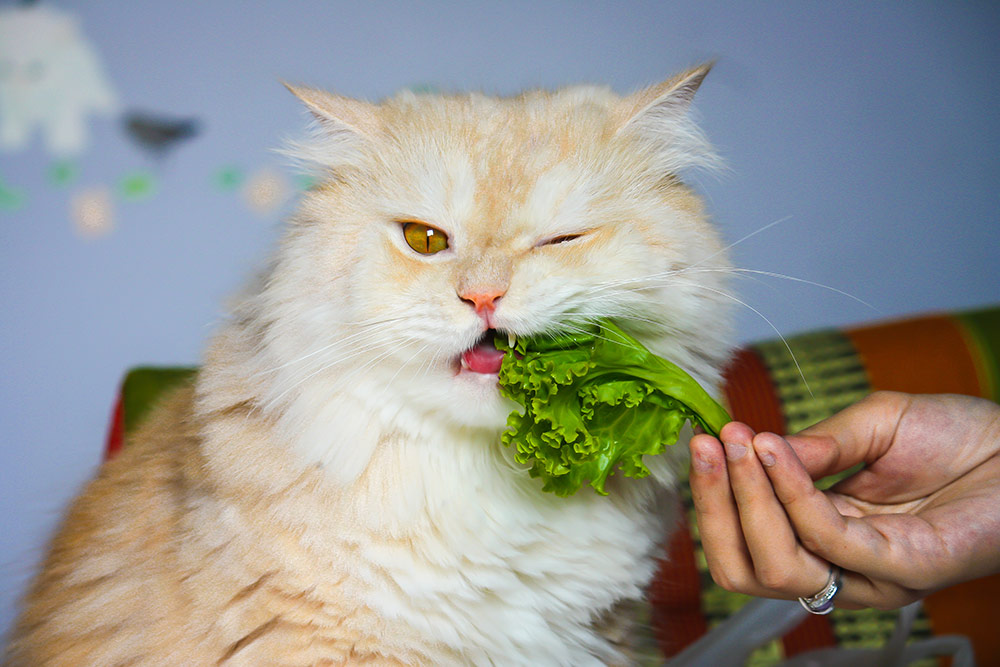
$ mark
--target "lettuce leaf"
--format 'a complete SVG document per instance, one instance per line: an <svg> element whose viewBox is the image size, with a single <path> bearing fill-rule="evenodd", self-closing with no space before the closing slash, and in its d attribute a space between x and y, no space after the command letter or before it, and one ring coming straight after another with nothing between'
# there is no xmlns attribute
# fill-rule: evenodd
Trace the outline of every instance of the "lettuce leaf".
<svg viewBox="0 0 1000 667"><path fill-rule="evenodd" d="M607 319L584 332L516 339L512 346L503 334L496 337L496 347L506 352L499 374L500 392L524 408L511 414L501 442L514 448L517 462L530 466L529 473L543 480L543 490L562 496L572 495L588 482L598 493L606 496L605 483L618 467L626 477L641 478L651 473L642 460L643 455L657 455L676 442L681 428L688 420L715 435L730 418L726 411L687 373L673 363L656 356Z"/></svg>

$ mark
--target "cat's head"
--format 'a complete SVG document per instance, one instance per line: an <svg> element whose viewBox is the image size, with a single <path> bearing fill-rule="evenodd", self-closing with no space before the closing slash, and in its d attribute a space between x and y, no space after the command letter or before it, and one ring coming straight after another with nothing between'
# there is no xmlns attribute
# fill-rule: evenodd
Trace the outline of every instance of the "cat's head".
<svg viewBox="0 0 1000 667"><path fill-rule="evenodd" d="M317 118L316 137L293 148L294 156L319 167L319 179L294 217L257 305L267 322L262 343L274 368L270 399L276 405L306 393L349 391L374 404L388 420L446 423L500 430L512 406L498 395L493 331L523 335L562 330L611 316L657 351L711 385L729 341L728 310L724 284L726 260L717 234L705 220L700 200L679 178L685 170L710 164L715 158L689 116L689 103L709 68L702 67L625 98L598 87L576 87L554 92L531 92L512 98L402 94L376 105L302 88L292 88Z"/></svg>

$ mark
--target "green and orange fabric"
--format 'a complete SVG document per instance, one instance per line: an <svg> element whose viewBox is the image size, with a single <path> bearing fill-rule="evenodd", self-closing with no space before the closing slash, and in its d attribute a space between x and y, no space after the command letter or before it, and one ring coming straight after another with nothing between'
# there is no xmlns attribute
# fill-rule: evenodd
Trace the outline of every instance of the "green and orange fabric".
<svg viewBox="0 0 1000 667"><path fill-rule="evenodd" d="M759 431L793 433L823 419L878 389L917 393L960 393L1000 401L1000 306L996 307L961 313L928 315L846 329L830 329L749 345L737 351L725 372L724 397L732 416ZM674 655L740 608L749 598L728 592L715 585L707 571L686 486L682 498L689 510L683 526L668 546L650 593L653 629L664 656ZM1000 633L996 633L995 600L1000 599L999 575L944 590L928 597L913 633L918 636L961 634L971 638L979 664L1000 664ZM811 616L781 639L755 652L750 664L767 665L809 650L831 646L874 647L883 644L895 626L896 612L836 610L828 616ZM197 369L147 367L131 370L123 383L109 434L107 456L113 456L162 393L192 378Z"/></svg>
<svg viewBox="0 0 1000 667"><path fill-rule="evenodd" d="M879 389L916 393L959 393L1000 401L1000 306L968 312L922 316L849 329L811 332L787 339L761 342L739 350L725 372L724 395L732 416L756 429L785 434L803 429ZM654 620L665 655L673 655L742 606L748 598L719 589L708 574L687 495L689 534L676 537L651 591L654 601L670 600L654 609ZM960 634L970 638L980 664L1000 664L1000 633L996 632L995 600L1000 599L1000 574L929 595L913 632L917 636ZM831 646L872 647L883 644L894 628L897 612L835 610L830 616L812 616L775 643L755 653L753 664L770 664L809 650ZM701 587L678 586L677 580L693 569L698 571Z"/></svg>

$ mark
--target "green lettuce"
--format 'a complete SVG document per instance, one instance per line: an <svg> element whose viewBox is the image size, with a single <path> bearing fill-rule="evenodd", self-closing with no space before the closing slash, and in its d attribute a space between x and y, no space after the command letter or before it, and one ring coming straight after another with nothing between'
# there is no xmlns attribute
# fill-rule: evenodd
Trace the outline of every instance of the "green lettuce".
<svg viewBox="0 0 1000 667"><path fill-rule="evenodd" d="M674 364L655 355L607 319L584 332L509 340L498 334L495 345L506 353L499 374L500 393L524 407L511 413L501 442L514 448L517 462L530 466L529 475L543 479L543 490L562 496L572 495L588 482L599 493L606 496L605 483L618 467L626 477L641 478L651 473L641 457L660 454L677 441L680 429L688 420L715 436L731 417L689 374Z"/></svg>

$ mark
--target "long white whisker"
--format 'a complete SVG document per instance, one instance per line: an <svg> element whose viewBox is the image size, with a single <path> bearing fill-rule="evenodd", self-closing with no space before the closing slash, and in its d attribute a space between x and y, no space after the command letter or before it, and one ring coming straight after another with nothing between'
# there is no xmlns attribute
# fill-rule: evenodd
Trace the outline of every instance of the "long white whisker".
<svg viewBox="0 0 1000 667"><path fill-rule="evenodd" d="M401 363L399 367L379 393L374 402L378 404L384 395L393 384L399 374L411 361L430 347L431 347L431 342L427 342L420 347L417 351Z"/></svg>
<svg viewBox="0 0 1000 667"><path fill-rule="evenodd" d="M763 232L768 230L791 219L791 214L772 222L748 234L736 241L700 260L691 266L696 266L726 252L736 246Z"/></svg>
<svg viewBox="0 0 1000 667"><path fill-rule="evenodd" d="M881 312L878 308L853 294L832 286L802 278L781 273L740 267L697 267L693 265L682 269L660 272L639 277L605 282L589 289L586 294L591 296L600 292L617 287L622 287L642 283L640 287L628 287L633 291L642 291L648 289L656 289L670 284L669 280L681 275L704 273L712 273L758 275L795 282L827 290L852 300L872 310L877 313Z"/></svg>
<svg viewBox="0 0 1000 667"><path fill-rule="evenodd" d="M391 339L377 340L369 342L359 348L338 349L339 355L334 357L334 359L326 361L304 377L296 379L295 382L281 392L269 402L272 406L278 404L282 398L302 384L319 374L324 373L338 364L368 352L393 344L395 341ZM383 355L391 353L391 350ZM381 359L382 355L376 358Z"/></svg>
<svg viewBox="0 0 1000 667"><path fill-rule="evenodd" d="M330 349L344 344L350 342L354 339L370 335L372 329L378 328L391 323L407 319L410 319L405 316L382 319L373 319L359 325L362 329L303 355L295 359L266 370L255 373L251 377L255 378L264 375L276 372L287 367L301 362L314 356L325 352Z"/></svg>
<svg viewBox="0 0 1000 667"><path fill-rule="evenodd" d="M363 373L373 366L392 355L397 349L388 349L369 360L364 364L350 372L342 378L338 378L339 385L345 385L358 374ZM398 341L393 341L393 344L403 347L416 343L416 341L405 341L401 343Z"/></svg>
<svg viewBox="0 0 1000 667"><path fill-rule="evenodd" d="M415 378L419 379L423 379L437 361L441 354L440 352L436 352L422 360L415 373Z"/></svg>
<svg viewBox="0 0 1000 667"><path fill-rule="evenodd" d="M592 335L596 338L607 342L624 346L625 344L618 340L615 340L577 325L575 325L571 322L562 323L563 329L574 333L579 333L587 335ZM598 325L600 331L606 329L598 322L592 322Z"/></svg>
<svg viewBox="0 0 1000 667"><path fill-rule="evenodd" d="M343 377L338 379L338 383L342 385L347 384L349 380L358 374L362 373L397 351L420 342L419 340L398 336L394 336L381 344L390 346L388 349L372 358ZM377 349L378 345L374 345L372 349Z"/></svg>
<svg viewBox="0 0 1000 667"><path fill-rule="evenodd" d="M700 268L692 272L689 268L679 272L679 274L708 272L727 272L737 274L750 274L759 275L776 278L808 285L827 290L850 299L876 312L881 312L878 308L858 297L852 294L829 285L781 273L760 270L737 267L728 267L724 269L704 268Z"/></svg>
<svg viewBox="0 0 1000 667"><path fill-rule="evenodd" d="M788 352L799 375L802 380L805 387L811 397L814 395L808 382L795 355L786 339L772 322L757 309L736 297L721 290L719 290L695 283L687 283L688 285L709 291L718 294L735 302L747 308L756 314L768 324L778 337Z"/></svg>

